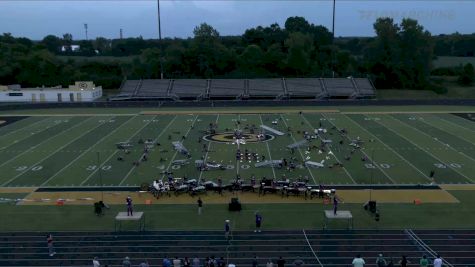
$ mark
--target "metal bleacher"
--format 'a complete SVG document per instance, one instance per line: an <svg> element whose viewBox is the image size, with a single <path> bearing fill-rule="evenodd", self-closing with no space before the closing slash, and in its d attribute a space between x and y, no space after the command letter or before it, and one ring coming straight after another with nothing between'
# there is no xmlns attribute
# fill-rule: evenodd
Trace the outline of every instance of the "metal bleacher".
<svg viewBox="0 0 475 267"><path fill-rule="evenodd" d="M274 100L287 99L343 99L370 98L375 96L375 88L369 79L365 78L349 78L281 78L259 79L176 79L169 80L167 79L162 80L158 79L128 80L122 83L120 94L110 100L128 100L159 99L180 101L193 100L205 100L270 99Z"/></svg>
<svg viewBox="0 0 475 267"><path fill-rule="evenodd" d="M240 98L244 95L245 91L245 81L247 80L241 79L214 79L210 80L210 84L209 97L212 99L221 99L236 98Z"/></svg>
<svg viewBox="0 0 475 267"><path fill-rule="evenodd" d="M351 78L324 78L323 81L325 88L326 89L328 93L330 98L355 98L357 95L357 90L354 85Z"/></svg>
<svg viewBox="0 0 475 267"><path fill-rule="evenodd" d="M142 84L137 93L136 92L136 96L141 97L168 97L168 91L170 84L170 80L150 79L148 80L143 80Z"/></svg>
<svg viewBox="0 0 475 267"><path fill-rule="evenodd" d="M359 91L359 96L364 98L367 97L373 97L375 94L374 86L373 85L369 79L365 78L355 78L353 79Z"/></svg>
<svg viewBox="0 0 475 267"><path fill-rule="evenodd" d="M284 90L283 79L277 78L272 79L250 79L248 83L248 87L249 97L254 98L270 98L275 99L284 96L285 92Z"/></svg>
<svg viewBox="0 0 475 267"><path fill-rule="evenodd" d="M322 98L326 96L326 92L325 92L321 83L321 79L317 78L289 78L285 80L287 90L287 94L289 98Z"/></svg>
<svg viewBox="0 0 475 267"><path fill-rule="evenodd" d="M199 100L205 98L207 93L208 84L208 80L204 79L177 79L171 81L171 87L170 94L182 100Z"/></svg>

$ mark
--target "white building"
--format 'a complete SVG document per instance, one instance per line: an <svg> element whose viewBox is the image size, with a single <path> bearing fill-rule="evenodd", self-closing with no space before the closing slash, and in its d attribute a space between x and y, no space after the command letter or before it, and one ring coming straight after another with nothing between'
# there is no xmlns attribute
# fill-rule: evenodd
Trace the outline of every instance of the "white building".
<svg viewBox="0 0 475 267"><path fill-rule="evenodd" d="M95 86L93 82L88 82L80 81L66 88L57 87L49 88L44 87L38 88L21 88L17 85L13 86L0 86L0 102L90 102L102 97L102 86Z"/></svg>

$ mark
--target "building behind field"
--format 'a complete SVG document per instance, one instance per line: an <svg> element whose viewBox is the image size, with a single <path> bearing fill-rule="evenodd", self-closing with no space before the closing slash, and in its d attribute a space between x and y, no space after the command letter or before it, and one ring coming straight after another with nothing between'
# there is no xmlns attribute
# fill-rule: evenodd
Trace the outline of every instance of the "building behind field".
<svg viewBox="0 0 475 267"><path fill-rule="evenodd" d="M87 81L79 81L74 84L69 86L69 88L55 87L22 88L20 85L14 85L4 86L0 85L0 102L90 102L102 97L102 86L95 86L93 82Z"/></svg>

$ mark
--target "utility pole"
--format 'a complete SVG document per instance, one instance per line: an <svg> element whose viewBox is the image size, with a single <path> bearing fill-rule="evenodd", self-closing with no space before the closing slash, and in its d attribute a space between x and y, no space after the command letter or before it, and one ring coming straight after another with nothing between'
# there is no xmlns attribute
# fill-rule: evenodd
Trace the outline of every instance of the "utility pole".
<svg viewBox="0 0 475 267"><path fill-rule="evenodd" d="M331 60L331 66L332 76L334 79L335 74L334 69L334 48L335 30L335 14L336 4L336 0L333 0L333 9L332 26L332 43Z"/></svg>
<svg viewBox="0 0 475 267"><path fill-rule="evenodd" d="M161 25L160 6L160 0L157 0L158 21L159 42L160 52L160 73L161 71L160 78L162 79L164 78L163 67L163 49L161 31Z"/></svg>
<svg viewBox="0 0 475 267"><path fill-rule="evenodd" d="M120 28L120 39L123 39L123 30L124 29Z"/></svg>
<svg viewBox="0 0 475 267"><path fill-rule="evenodd" d="M86 22L84 25L85 32L86 40L88 40L88 25Z"/></svg>

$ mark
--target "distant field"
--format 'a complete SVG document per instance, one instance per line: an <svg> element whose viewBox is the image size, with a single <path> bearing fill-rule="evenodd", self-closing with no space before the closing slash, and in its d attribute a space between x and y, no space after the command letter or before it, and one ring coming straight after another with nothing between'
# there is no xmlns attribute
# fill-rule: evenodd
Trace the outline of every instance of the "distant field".
<svg viewBox="0 0 475 267"><path fill-rule="evenodd" d="M444 67L453 67L465 64L470 63L475 66L475 57L454 57L444 56L440 56L433 62L435 68Z"/></svg>
<svg viewBox="0 0 475 267"><path fill-rule="evenodd" d="M21 186L94 186L102 184L116 186L136 185L164 177L163 171L172 171L175 177L186 177L201 180L215 180L221 176L226 182L234 179L237 174L247 180L254 174L258 179L264 176L277 179L285 177L296 178L308 178L311 183L338 184L427 184L433 182L428 173L435 170L435 183L475 183L475 122L460 116L444 113L386 114L382 112L368 114L308 113L232 114L194 114L189 110L189 114L142 115L54 116L39 116L31 117L0 127L0 186L14 187ZM217 123L217 133L227 133L237 128L246 130L255 125L266 124L287 134L265 142L241 144L241 153L246 149L251 153L258 153L258 159L236 160L237 145L230 142L208 142L202 138L210 123ZM303 132L313 133L320 125L328 131L320 136L333 142L322 151L318 148L307 152L307 147L296 149L293 155L285 146L303 139ZM284 158L295 163L297 167L291 171L284 168L255 168L257 161ZM184 136L183 144L191 153L192 157L186 165L173 165L171 161L186 158L172 149L171 142L181 140ZM200 171L195 168L194 161L202 158L225 165L226 170ZM149 160L137 166L131 164L141 158L144 146L138 143L140 138L153 140L159 143L149 152ZM115 143L129 141L133 146L128 155L116 148ZM307 160L324 163L324 168L310 169L301 164ZM360 148L353 151L350 141L359 138L364 141ZM337 131L343 127L349 132L346 137ZM309 144L320 147L320 140L316 139ZM335 162L341 162L343 167L335 166ZM120 155L124 161L116 160ZM272 124L276 119L277 125Z"/></svg>

